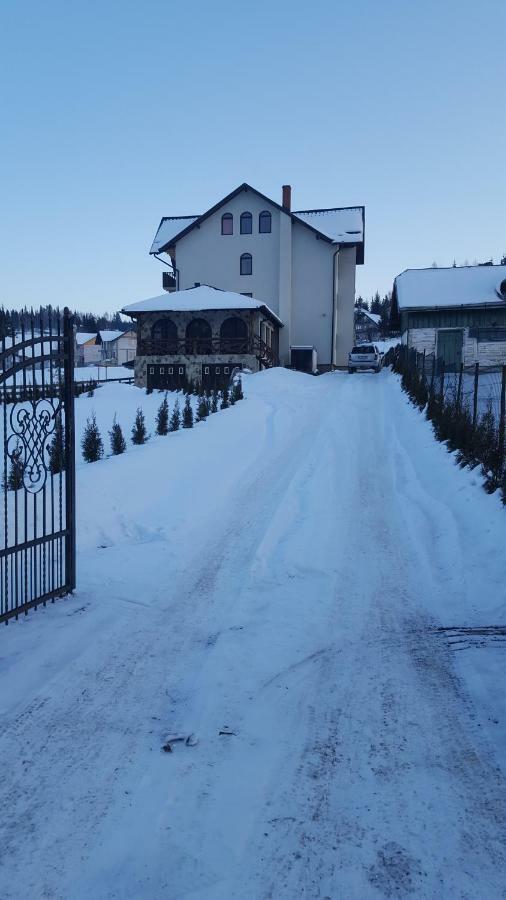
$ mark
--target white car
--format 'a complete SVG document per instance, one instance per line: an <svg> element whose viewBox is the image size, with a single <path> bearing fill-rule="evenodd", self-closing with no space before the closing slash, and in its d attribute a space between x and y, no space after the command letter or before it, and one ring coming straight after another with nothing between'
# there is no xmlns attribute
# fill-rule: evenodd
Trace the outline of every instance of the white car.
<svg viewBox="0 0 506 900"><path fill-rule="evenodd" d="M372 344L356 345L349 354L348 369L349 373L353 373L360 369L373 369L377 374L381 370L383 355L376 345Z"/></svg>

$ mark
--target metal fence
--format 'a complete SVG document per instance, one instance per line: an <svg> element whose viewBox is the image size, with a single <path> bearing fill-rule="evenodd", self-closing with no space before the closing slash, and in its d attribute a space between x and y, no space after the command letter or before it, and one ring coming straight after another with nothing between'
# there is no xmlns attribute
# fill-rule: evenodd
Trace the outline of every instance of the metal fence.
<svg viewBox="0 0 506 900"><path fill-rule="evenodd" d="M2 408L0 419L3 453L1 485L0 548L0 622L66 594L75 587L75 473L73 343L72 319L66 309L62 323L59 314L45 322L33 320L27 330L23 323L20 334L3 337L0 343L0 393Z"/></svg>
<svg viewBox="0 0 506 900"><path fill-rule="evenodd" d="M425 408L427 416L433 423L436 436L441 440L447 442L450 449L458 451L459 461L463 464L482 464L487 489L494 490L500 486L506 491L505 471L506 467L505 448L506 424L506 366L485 367L478 364L467 366L463 364L448 366L443 359L432 354L423 353L399 344L386 353L384 364L389 365L402 376L402 387L421 409Z"/></svg>

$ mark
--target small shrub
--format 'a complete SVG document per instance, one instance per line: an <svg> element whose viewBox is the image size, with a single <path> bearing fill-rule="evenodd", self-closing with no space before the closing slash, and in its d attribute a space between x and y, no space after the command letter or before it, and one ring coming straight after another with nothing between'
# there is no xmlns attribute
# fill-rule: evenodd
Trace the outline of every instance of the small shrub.
<svg viewBox="0 0 506 900"><path fill-rule="evenodd" d="M204 421L208 417L209 413L209 407L208 402L202 394L199 399L197 410L196 422Z"/></svg>
<svg viewBox="0 0 506 900"><path fill-rule="evenodd" d="M214 389L212 393L211 403L210 408L210 412L215 414L218 410L219 398L219 394L217 390L218 389Z"/></svg>
<svg viewBox="0 0 506 900"><path fill-rule="evenodd" d="M229 388L225 387L222 392L222 397L220 407L221 409L225 409L229 407L229 396L228 389Z"/></svg>
<svg viewBox="0 0 506 900"><path fill-rule="evenodd" d="M55 418L55 431L49 449L49 470L53 476L63 471L65 467L65 455L64 438L62 422L60 413Z"/></svg>
<svg viewBox="0 0 506 900"><path fill-rule="evenodd" d="M240 375L234 382L232 389L232 391L235 401L243 400L244 396L242 388L242 381Z"/></svg>
<svg viewBox="0 0 506 900"><path fill-rule="evenodd" d="M10 465L7 477L7 489L11 491L17 491L23 486L24 466L22 459L22 448L18 439L16 442L15 448L10 458Z"/></svg>
<svg viewBox="0 0 506 900"><path fill-rule="evenodd" d="M166 393L164 398L158 409L156 417L156 433L162 436L167 434L169 430L169 407Z"/></svg>
<svg viewBox="0 0 506 900"><path fill-rule="evenodd" d="M182 423L183 428L192 428L194 423L193 422L193 412L190 399L189 393L186 397L185 405L183 410Z"/></svg>
<svg viewBox="0 0 506 900"><path fill-rule="evenodd" d="M142 409L138 406L134 424L132 428L132 443L135 445L143 445L148 439L145 423L145 418Z"/></svg>
<svg viewBox="0 0 506 900"><path fill-rule="evenodd" d="M103 442L97 425L95 413L92 416L88 418L81 443L83 459L89 463L97 461L103 457Z"/></svg>
<svg viewBox="0 0 506 900"><path fill-rule="evenodd" d="M179 402L177 398L176 400L172 414L170 418L169 427L169 431L172 432L179 430L181 423L181 416Z"/></svg>
<svg viewBox="0 0 506 900"><path fill-rule="evenodd" d="M112 428L110 432L109 432L111 449L112 455L122 455L127 449L126 441L123 435L121 427L114 416Z"/></svg>

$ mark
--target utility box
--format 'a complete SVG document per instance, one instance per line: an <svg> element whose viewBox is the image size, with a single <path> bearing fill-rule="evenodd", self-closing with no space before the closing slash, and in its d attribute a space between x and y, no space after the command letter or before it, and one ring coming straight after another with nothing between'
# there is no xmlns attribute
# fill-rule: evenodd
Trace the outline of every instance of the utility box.
<svg viewBox="0 0 506 900"><path fill-rule="evenodd" d="M299 345L297 346L291 346L291 367L296 370L310 374L318 374L317 361L317 351L315 347L310 345Z"/></svg>

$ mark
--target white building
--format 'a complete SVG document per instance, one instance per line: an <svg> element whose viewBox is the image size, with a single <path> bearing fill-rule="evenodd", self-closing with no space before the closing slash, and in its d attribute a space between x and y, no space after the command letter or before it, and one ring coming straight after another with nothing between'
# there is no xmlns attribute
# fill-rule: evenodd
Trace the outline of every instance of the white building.
<svg viewBox="0 0 506 900"><path fill-rule="evenodd" d="M284 185L281 205L275 202L247 184L243 184L200 216L163 217L156 233L150 252L172 267L164 275L164 287L167 291L188 289L202 284L254 298L273 311L283 324L279 334L279 360L282 365L290 365L292 347L315 347L319 371L345 366L354 338L355 270L364 260L365 207L291 211L291 187Z"/></svg>
<svg viewBox="0 0 506 900"><path fill-rule="evenodd" d="M435 354L443 359L447 368L456 369L462 364L468 366L477 363L486 366L506 365L506 265L486 265L406 270L395 278L392 299L392 324L400 329L402 342L420 352Z"/></svg>
<svg viewBox="0 0 506 900"><path fill-rule="evenodd" d="M116 365L122 365L135 359L137 342L136 332L131 329L127 331L111 330L102 330L98 332L97 341L101 350L101 361L105 361L112 362Z"/></svg>

